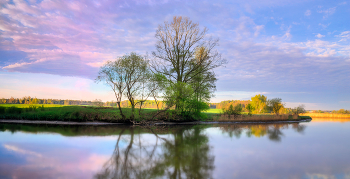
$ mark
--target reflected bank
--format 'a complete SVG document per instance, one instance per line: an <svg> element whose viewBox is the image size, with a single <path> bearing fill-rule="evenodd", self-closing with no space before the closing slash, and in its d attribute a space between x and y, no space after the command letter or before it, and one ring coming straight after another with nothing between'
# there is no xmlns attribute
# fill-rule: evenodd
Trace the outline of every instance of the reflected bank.
<svg viewBox="0 0 350 179"><path fill-rule="evenodd" d="M350 135L350 123L344 123L310 122L312 123L274 124L224 124L162 126L150 128L143 127L119 126L52 126L34 125L0 124L0 178L156 178L296 178L326 177L345 178L350 176L350 159L348 155L350 144L345 137Z"/></svg>

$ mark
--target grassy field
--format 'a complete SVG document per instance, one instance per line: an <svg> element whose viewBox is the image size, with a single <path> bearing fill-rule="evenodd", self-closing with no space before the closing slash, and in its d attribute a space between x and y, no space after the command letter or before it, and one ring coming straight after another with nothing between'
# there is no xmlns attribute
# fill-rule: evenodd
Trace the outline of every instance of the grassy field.
<svg viewBox="0 0 350 179"><path fill-rule="evenodd" d="M42 107L40 106L49 107L62 107L65 105L53 104L0 104L0 107L14 107L12 106L19 108L29 108L31 106Z"/></svg>
<svg viewBox="0 0 350 179"><path fill-rule="evenodd" d="M207 114L213 113L218 114L224 112L220 109L210 109L206 111L203 112L205 113L209 113Z"/></svg>
<svg viewBox="0 0 350 179"><path fill-rule="evenodd" d="M0 104L0 119L9 119L32 120L36 120L59 121L99 121L120 122L121 116L117 108L107 107L80 106L49 105L37 105L15 104ZM154 109L144 109L141 111L141 115L146 115L149 113L154 113L158 110ZM127 118L131 116L131 108L123 108L122 110ZM141 117L137 113L134 118L138 119Z"/></svg>

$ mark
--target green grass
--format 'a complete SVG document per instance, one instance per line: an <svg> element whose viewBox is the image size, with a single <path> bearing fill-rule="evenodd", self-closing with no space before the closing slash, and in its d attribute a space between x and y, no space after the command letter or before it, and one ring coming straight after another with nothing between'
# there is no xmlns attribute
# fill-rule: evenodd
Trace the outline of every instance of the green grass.
<svg viewBox="0 0 350 179"><path fill-rule="evenodd" d="M14 104L0 104L0 119L9 119L32 120L62 121L100 121L119 122L122 118L117 108L106 108L104 107L102 108L90 106L75 106L53 105L36 105ZM153 113L157 111L156 109L142 109L141 116L135 113L135 117L138 121L149 113ZM131 116L131 108L123 108L122 110L127 118Z"/></svg>
<svg viewBox="0 0 350 179"><path fill-rule="evenodd" d="M299 116L299 119L313 119L309 116Z"/></svg>
<svg viewBox="0 0 350 179"><path fill-rule="evenodd" d="M54 104L0 104L0 107L11 107L13 106L19 108L29 108L27 107L32 106L41 107L43 105L45 106L43 107L62 107L65 105Z"/></svg>
<svg viewBox="0 0 350 179"><path fill-rule="evenodd" d="M216 113L217 114L222 113L222 110L220 109L210 109L208 110L203 112L206 113Z"/></svg>

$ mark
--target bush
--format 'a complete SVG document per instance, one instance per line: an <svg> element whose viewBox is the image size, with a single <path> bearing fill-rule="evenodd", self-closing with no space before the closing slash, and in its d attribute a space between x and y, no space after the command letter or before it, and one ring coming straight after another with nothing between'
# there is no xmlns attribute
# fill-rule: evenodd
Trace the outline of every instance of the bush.
<svg viewBox="0 0 350 179"><path fill-rule="evenodd" d="M16 106L13 106L6 108L6 113L14 114L18 114L22 113L22 109L20 108L14 107Z"/></svg>
<svg viewBox="0 0 350 179"><path fill-rule="evenodd" d="M242 111L242 105L240 104L238 104L233 107L232 103L228 108L228 109L223 108L223 110L222 108L224 114L231 115L240 115Z"/></svg>
<svg viewBox="0 0 350 179"><path fill-rule="evenodd" d="M6 107L0 106L0 114L4 114L6 110Z"/></svg>
<svg viewBox="0 0 350 179"><path fill-rule="evenodd" d="M24 109L26 110L24 111L29 112L36 111L37 107L38 106L33 105L29 105L29 107Z"/></svg>
<svg viewBox="0 0 350 179"><path fill-rule="evenodd" d="M305 107L304 105L299 105L299 106L293 109L292 112L293 114L297 114L297 115L301 113L305 113L306 112Z"/></svg>
<svg viewBox="0 0 350 179"><path fill-rule="evenodd" d="M45 111L44 105L40 106L37 108L42 111Z"/></svg>

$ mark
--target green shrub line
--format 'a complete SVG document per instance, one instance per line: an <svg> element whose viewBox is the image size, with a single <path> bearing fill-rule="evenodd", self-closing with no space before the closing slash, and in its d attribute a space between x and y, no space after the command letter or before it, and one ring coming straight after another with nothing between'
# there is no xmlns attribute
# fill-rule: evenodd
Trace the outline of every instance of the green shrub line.
<svg viewBox="0 0 350 179"><path fill-rule="evenodd" d="M309 116L299 116L299 119L313 119Z"/></svg>

